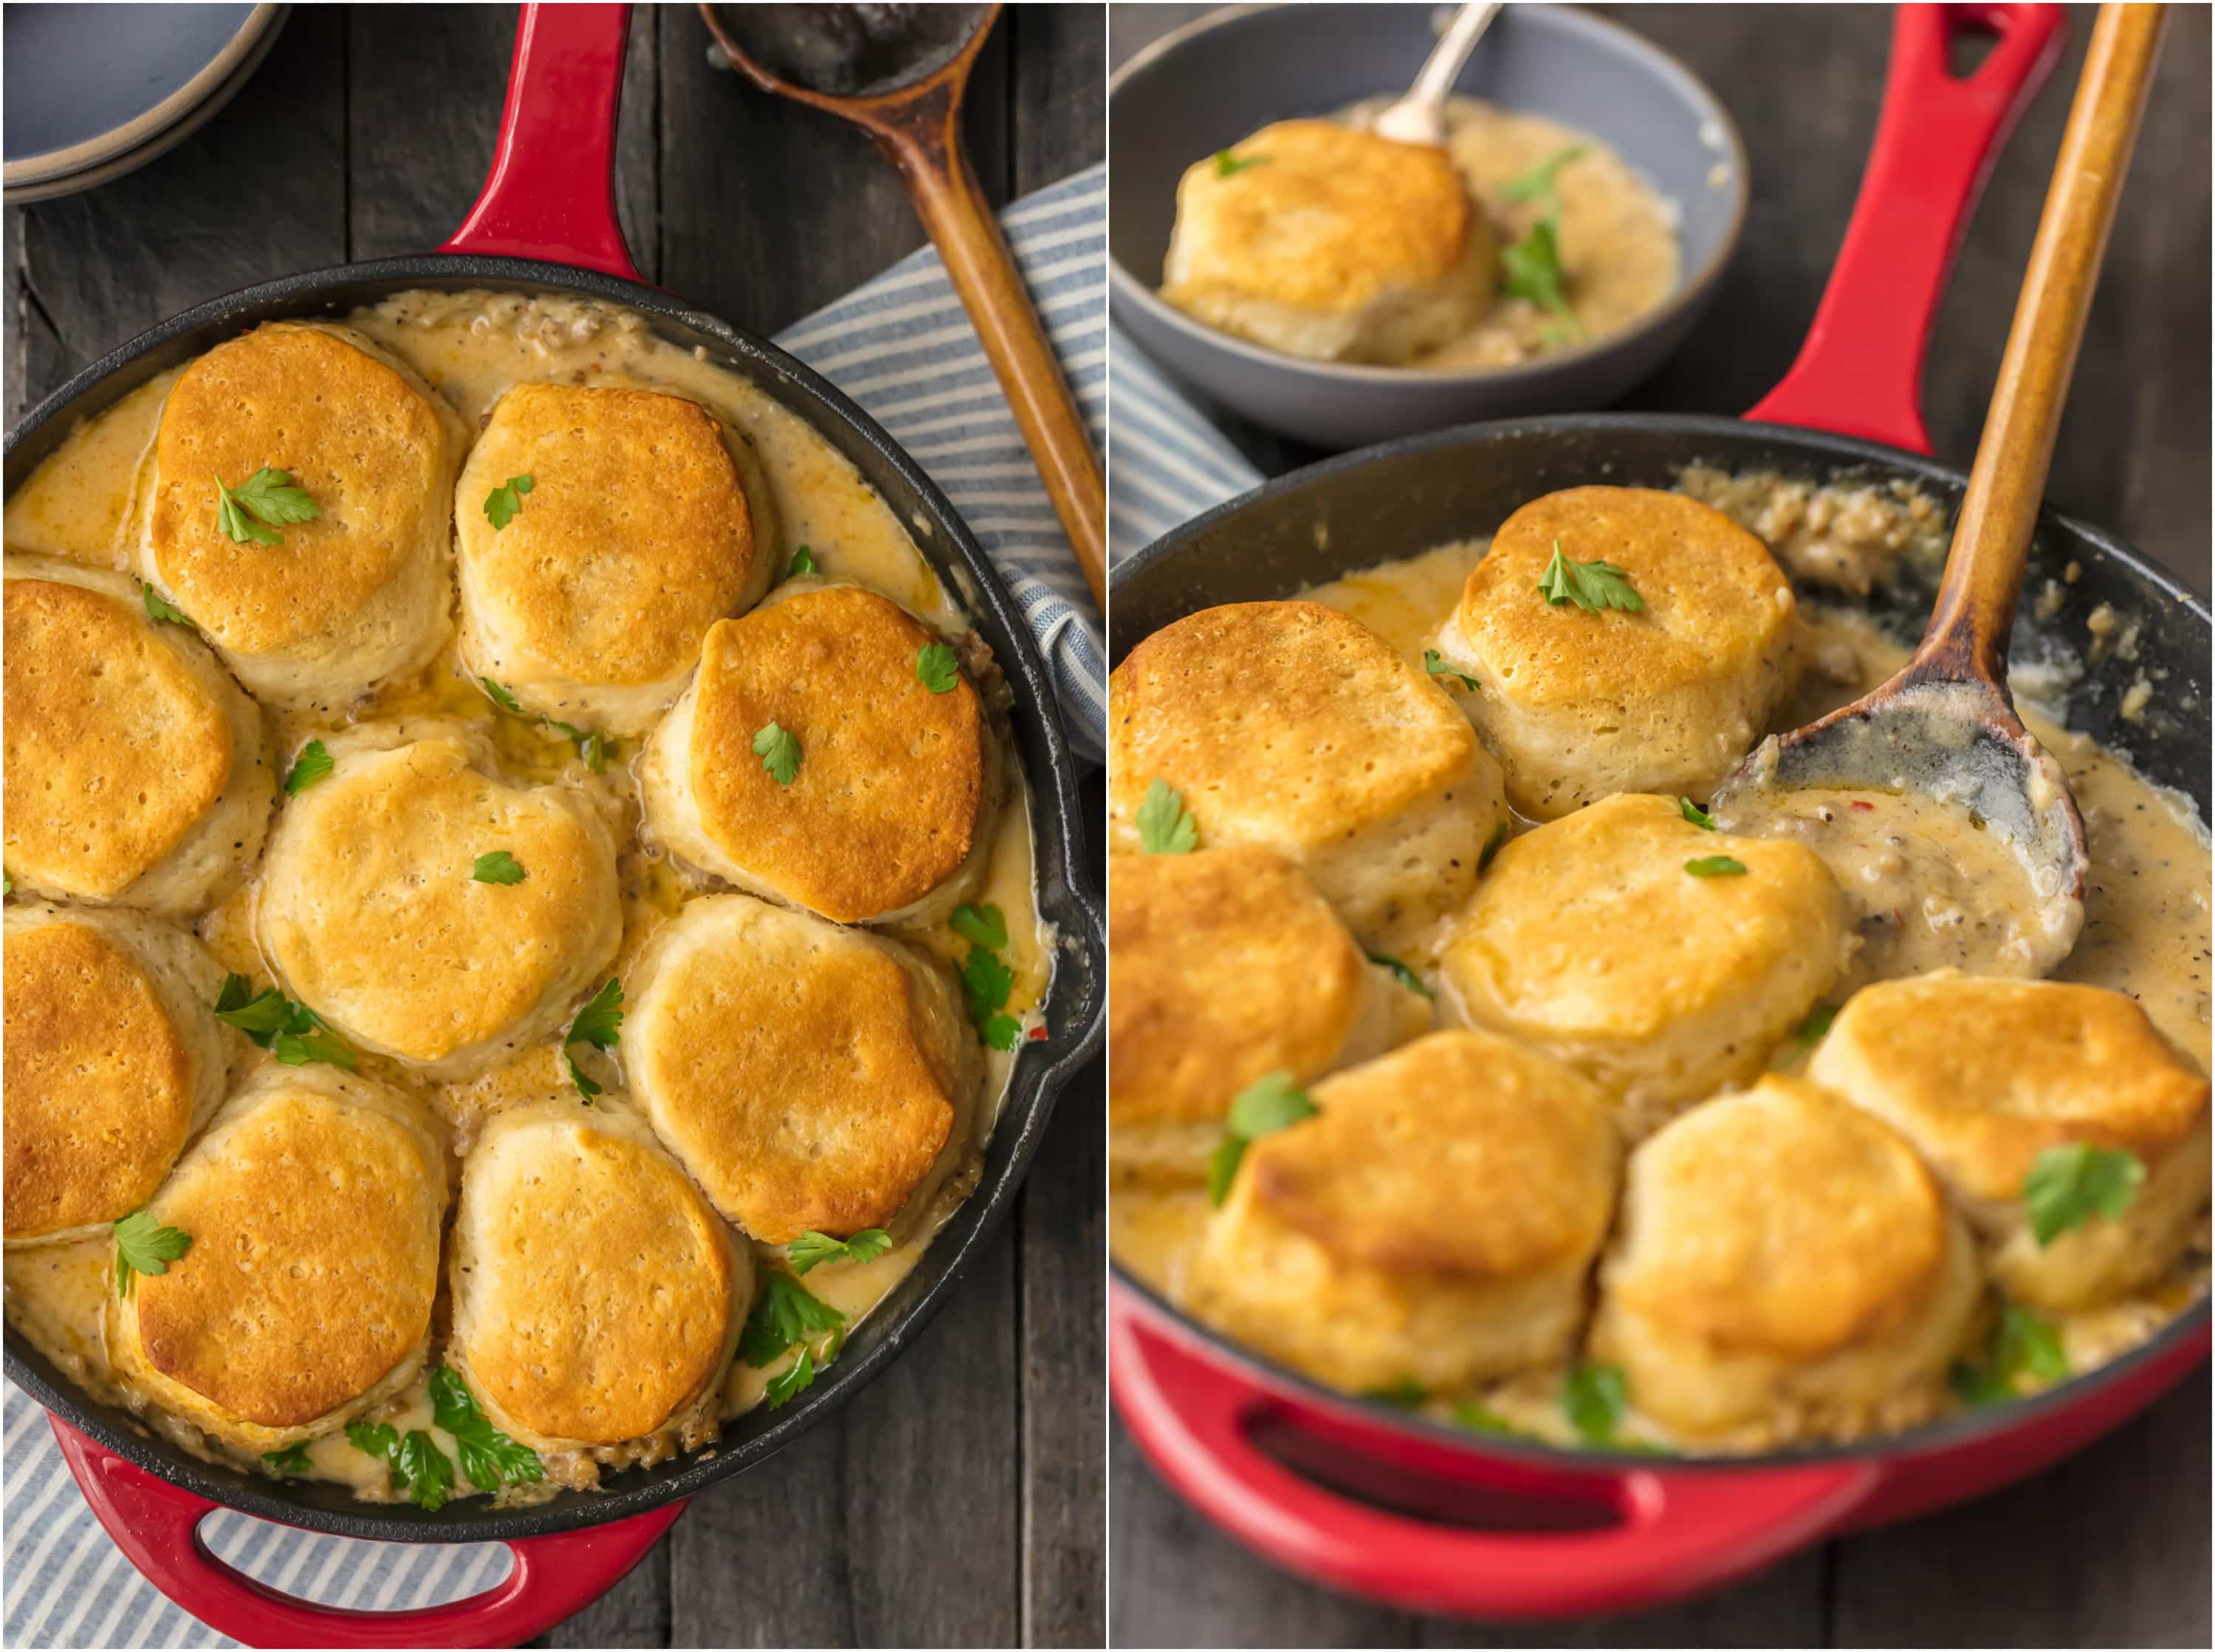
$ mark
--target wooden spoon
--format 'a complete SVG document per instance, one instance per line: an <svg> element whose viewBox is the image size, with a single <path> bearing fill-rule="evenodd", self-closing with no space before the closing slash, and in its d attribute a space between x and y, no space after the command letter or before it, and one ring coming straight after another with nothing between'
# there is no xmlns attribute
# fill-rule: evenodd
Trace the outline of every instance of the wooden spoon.
<svg viewBox="0 0 2215 1652"><path fill-rule="evenodd" d="M764 90L834 114L862 127L897 168L984 346L1093 593L1105 605L1105 496L1101 469L1080 414L966 157L960 136L961 107L970 74L999 5L880 7L703 4L698 8L714 39L733 64Z"/></svg>
<svg viewBox="0 0 2215 1652"><path fill-rule="evenodd" d="M2083 825L2059 765L2021 724L2005 682L2007 646L2063 405L2152 75L2165 14L2162 5L2108 3L2097 18L1929 627L1908 665L1867 695L1801 730L1764 742L1715 792L1716 813L1746 814L1761 790L1816 786L1924 793L1945 808L1969 808L2024 858L2040 900L2068 902L2074 916L2054 932L2056 964L2076 939L2087 860Z"/></svg>

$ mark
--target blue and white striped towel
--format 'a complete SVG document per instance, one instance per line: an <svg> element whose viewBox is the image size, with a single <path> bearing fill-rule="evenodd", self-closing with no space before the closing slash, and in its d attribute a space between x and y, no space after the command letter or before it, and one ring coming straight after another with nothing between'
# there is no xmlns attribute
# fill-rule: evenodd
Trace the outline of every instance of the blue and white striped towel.
<svg viewBox="0 0 2215 1652"><path fill-rule="evenodd" d="M1106 715L1101 619L993 376L934 250L924 250L789 330L778 341L831 379L878 419L942 487L1008 579L1052 669L1074 745L1096 762ZM4 1600L0 1600L0 1643L10 1648L217 1647L235 1645L160 1595L107 1537L65 1469L42 1409L11 1384L0 1412L0 1473L4 1473ZM224 1510L210 1516L201 1533L218 1557L283 1593L327 1605L384 1610L457 1601L495 1587L511 1567L506 1546L369 1544L295 1531ZM1019 201L1000 220L1096 443L1105 431L1104 168L1095 168Z"/></svg>
<svg viewBox="0 0 2215 1652"><path fill-rule="evenodd" d="M1117 562L1212 506L1259 485L1262 474L1120 328L1110 328L1115 425L1109 449L1110 559Z"/></svg>

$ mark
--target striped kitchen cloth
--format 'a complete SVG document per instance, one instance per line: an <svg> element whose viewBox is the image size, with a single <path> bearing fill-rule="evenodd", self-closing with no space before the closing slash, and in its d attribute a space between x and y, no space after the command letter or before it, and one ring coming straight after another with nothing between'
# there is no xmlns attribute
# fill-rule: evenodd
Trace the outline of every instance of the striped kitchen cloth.
<svg viewBox="0 0 2215 1652"><path fill-rule="evenodd" d="M1109 333L1114 402L1114 425L1108 456L1110 511L1109 544L1110 560L1117 562L1210 507L1260 485L1263 475L1120 328Z"/></svg>
<svg viewBox="0 0 2215 1652"><path fill-rule="evenodd" d="M1096 762L1104 726L1104 670L1100 617L1000 390L934 250L925 249L788 331L778 340L867 408L942 486L1007 578L1052 670L1074 746ZM0 1415L4 1493L0 1643L10 1648L217 1647L235 1645L170 1602L143 1579L94 1518L63 1463L42 1408L10 1384ZM216 1556L283 1593L327 1605L377 1610L445 1604L493 1588L511 1569L505 1545L371 1544L301 1532L221 1510L205 1521L201 1533ZM1096 443L1105 443L1104 168L1093 168L1015 204L1000 220Z"/></svg>

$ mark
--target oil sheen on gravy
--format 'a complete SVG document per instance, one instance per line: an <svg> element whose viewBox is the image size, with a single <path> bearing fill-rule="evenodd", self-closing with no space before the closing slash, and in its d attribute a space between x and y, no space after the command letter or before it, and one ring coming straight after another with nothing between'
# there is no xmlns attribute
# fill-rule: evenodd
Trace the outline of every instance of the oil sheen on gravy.
<svg viewBox="0 0 2215 1652"><path fill-rule="evenodd" d="M874 588L956 640L970 629L960 597L946 589L891 508L819 433L738 375L657 337L637 314L591 301L486 293L405 292L345 319L415 371L459 412L473 436L505 389L523 382L629 382L688 396L715 412L747 447L769 491L778 566L807 544L824 578ZM614 970L623 974L653 932L710 883L638 842L637 741L623 742L604 774L592 774L569 742L528 719L502 715L459 664L452 644L420 675L387 685L353 708L349 721L457 717L490 732L503 764L518 778L577 788L605 813L618 838L626 927ZM74 430L6 501L6 548L126 572L133 486L175 370L143 386ZM76 1382L201 1455L260 1472L267 1467L162 1410L112 1372L102 1341L104 1294L112 1288L113 1243L104 1239L6 1252L7 1318ZM808 1272L807 1288L846 1314L848 1331L897 1286L977 1182L1015 1057L988 1049L984 1096L973 1119L959 1120L935 1188L927 1183L893 1225L893 1246L868 1263L829 1263ZM1029 798L1001 714L1007 797L979 901L997 903L1006 916L1015 982L1009 1006L1031 1031L1047 989L1054 939L1035 913ZM529 1502L597 1481L600 1466L657 1462L713 1440L724 1420L752 1409L794 1355L759 1369L734 1360L719 1410L639 1442L586 1453L543 1454L546 1481L495 1493L500 1502ZM362 1072L414 1092L454 1125L456 1153L464 1154L484 1121L505 1108L568 1088L550 1042L469 1081L429 1085L377 1055L362 1055ZM273 980L252 939L255 878L195 926L226 969ZM396 1500L383 1463L354 1449L341 1430L310 1444L312 1475L343 1482L370 1501ZM263 711L275 767L309 738L341 725L326 715ZM433 1428L426 1377L367 1415L404 1429ZM887 932L957 967L963 945L942 926ZM989 705L1007 700L979 639L957 644ZM433 1369L448 1309L443 1288L433 1321ZM612 1086L596 1105L629 1108L628 1095ZM754 1245L758 1261L782 1257L782 1247Z"/></svg>
<svg viewBox="0 0 2215 1652"><path fill-rule="evenodd" d="M2210 844L2189 799L2140 776L2124 760L2030 706L2017 694L2025 724L2060 763L2084 818L2090 860L2081 934L2053 977L2125 992L2138 1000L2164 1036L2206 1071L2210 1063ZM1298 593L1344 611L1379 633L1418 666L1488 541L1472 540L1377 566ZM1810 664L1795 699L1776 719L1775 732L1800 726L1882 682L1905 663L1908 652L1856 610L1802 603L1813 635ZM1115 1185L1110 1199L1110 1245L1117 1260L1173 1300L1181 1300L1184 1272L1211 1214L1204 1191ZM2056 1321L2072 1371L2086 1371L2147 1339L2208 1288L2208 1224L2204 1215L2195 1240L2169 1274L2143 1295ZM1565 1447L1580 1443L1559 1403L1564 1371L1555 1368L1520 1374L1476 1395L1439 1398L1425 1409L1451 1422L1451 1398L1470 1398L1528 1435ZM1623 1437L1672 1444L1669 1430L1634 1409L1627 1414ZM1771 1057L1776 1069L1795 1067L1807 1053L1795 1043ZM1761 1450L1770 1442L1753 1435L1721 1443L1726 1449ZM1882 882L1916 875L1876 860ZM1433 964L1440 933L1412 964ZM1842 979L1834 1000L1870 976ZM1905 962L1903 973L1940 965ZM1854 556L1824 561L1865 566ZM1924 1420L1904 1414L1897 1427Z"/></svg>

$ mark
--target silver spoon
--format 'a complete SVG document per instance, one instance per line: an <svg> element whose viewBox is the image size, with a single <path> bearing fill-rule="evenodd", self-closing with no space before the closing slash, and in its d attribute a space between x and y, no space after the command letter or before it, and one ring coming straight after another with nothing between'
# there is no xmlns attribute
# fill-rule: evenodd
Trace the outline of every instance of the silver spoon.
<svg viewBox="0 0 2215 1652"><path fill-rule="evenodd" d="M1378 136L1402 143L1443 147L1446 138L1445 103L1457 76L1478 41L1503 9L1500 0L1463 5L1422 66L1407 94L1379 112L1371 125Z"/></svg>

